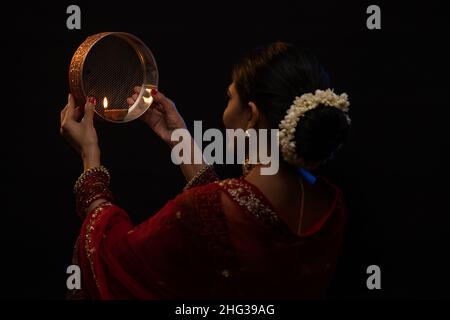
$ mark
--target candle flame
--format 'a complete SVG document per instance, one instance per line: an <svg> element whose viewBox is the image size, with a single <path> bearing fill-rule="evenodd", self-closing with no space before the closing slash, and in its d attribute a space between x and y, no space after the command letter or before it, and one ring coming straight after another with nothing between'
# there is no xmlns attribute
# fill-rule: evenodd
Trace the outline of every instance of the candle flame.
<svg viewBox="0 0 450 320"><path fill-rule="evenodd" d="M108 106L108 101L106 97L104 97L103 102L103 106L105 110Z"/></svg>

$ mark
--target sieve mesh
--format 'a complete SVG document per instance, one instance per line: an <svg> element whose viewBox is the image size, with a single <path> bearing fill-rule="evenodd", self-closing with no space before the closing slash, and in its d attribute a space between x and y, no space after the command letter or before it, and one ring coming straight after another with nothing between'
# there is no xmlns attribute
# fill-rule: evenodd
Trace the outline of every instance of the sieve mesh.
<svg viewBox="0 0 450 320"><path fill-rule="evenodd" d="M84 63L83 70L83 79L85 95L95 97L98 102L96 108L97 112L103 113L103 99L107 96L109 109L128 109L128 105L126 99L133 94L133 87L144 84L144 70L140 59L137 53L130 43L119 37L107 36L96 43L89 52Z"/></svg>
<svg viewBox="0 0 450 320"><path fill-rule="evenodd" d="M69 87L78 105L83 105L88 97L95 97L97 101L96 108L96 115L105 120L113 122L128 122L138 118L149 108L153 100L149 97L150 89L158 89L158 69L152 53L142 41L129 33L117 32L105 32L90 36L79 46L72 58L69 68ZM134 95L134 86L141 86L141 89L133 105L129 106L126 99ZM104 98L108 100L108 109L104 108Z"/></svg>

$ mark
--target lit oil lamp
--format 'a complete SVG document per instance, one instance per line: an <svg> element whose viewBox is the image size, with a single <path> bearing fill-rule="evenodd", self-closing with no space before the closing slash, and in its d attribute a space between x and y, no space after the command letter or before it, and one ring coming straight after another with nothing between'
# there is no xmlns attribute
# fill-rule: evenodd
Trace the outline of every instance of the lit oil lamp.
<svg viewBox="0 0 450 320"><path fill-rule="evenodd" d="M116 121L120 121L124 119L128 113L128 109L120 109L108 108L108 100L105 96L103 100L104 116L107 118Z"/></svg>

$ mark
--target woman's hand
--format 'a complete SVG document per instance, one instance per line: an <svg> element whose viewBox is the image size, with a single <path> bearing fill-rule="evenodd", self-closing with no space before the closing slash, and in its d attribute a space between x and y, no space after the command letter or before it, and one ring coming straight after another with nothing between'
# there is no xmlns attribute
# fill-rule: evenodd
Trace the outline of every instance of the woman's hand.
<svg viewBox="0 0 450 320"><path fill-rule="evenodd" d="M142 121L149 125L158 136L171 147L178 142L171 142L171 135L174 130L181 128L186 129L186 125L173 102L155 89L151 89L151 94L153 98L153 102L146 112L141 117ZM129 105L134 104L141 90L141 87L135 87L133 96L128 98L127 101Z"/></svg>
<svg viewBox="0 0 450 320"><path fill-rule="evenodd" d="M177 129L186 129L186 125L182 117L178 112L174 103L160 92L152 88L151 93L153 101L150 107L140 118L151 127L157 135L163 139L171 148L176 145L179 141L171 141L172 132ZM198 164L194 161L194 152L191 152L191 163L183 163L179 166L188 182L206 165L203 161L203 156L202 158L202 162ZM135 87L133 96L127 99L127 101L130 106L135 103L141 90L141 87ZM193 138L191 136L191 144L192 150L198 149Z"/></svg>
<svg viewBox="0 0 450 320"><path fill-rule="evenodd" d="M60 134L74 147L77 152L81 154L83 161L85 171L86 170L92 167L100 166L100 153L97 136L93 121L94 115L94 108L96 103L95 98L89 98L84 107L84 114L82 107L75 107L75 101L72 95L69 93L67 106L61 111L61 119Z"/></svg>

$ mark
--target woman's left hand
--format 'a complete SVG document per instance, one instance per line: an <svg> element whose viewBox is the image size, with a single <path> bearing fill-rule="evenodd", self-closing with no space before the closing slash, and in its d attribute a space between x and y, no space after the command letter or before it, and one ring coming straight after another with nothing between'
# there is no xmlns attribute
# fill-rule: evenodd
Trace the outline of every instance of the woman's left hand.
<svg viewBox="0 0 450 320"><path fill-rule="evenodd" d="M69 93L67 106L61 111L61 120L60 133L81 155L83 159L84 169L86 170L100 165L100 150L99 150L97 134L93 123L94 113L94 108L96 103L95 98L89 98L84 107L84 115L82 108L75 106L75 101L72 95Z"/></svg>

